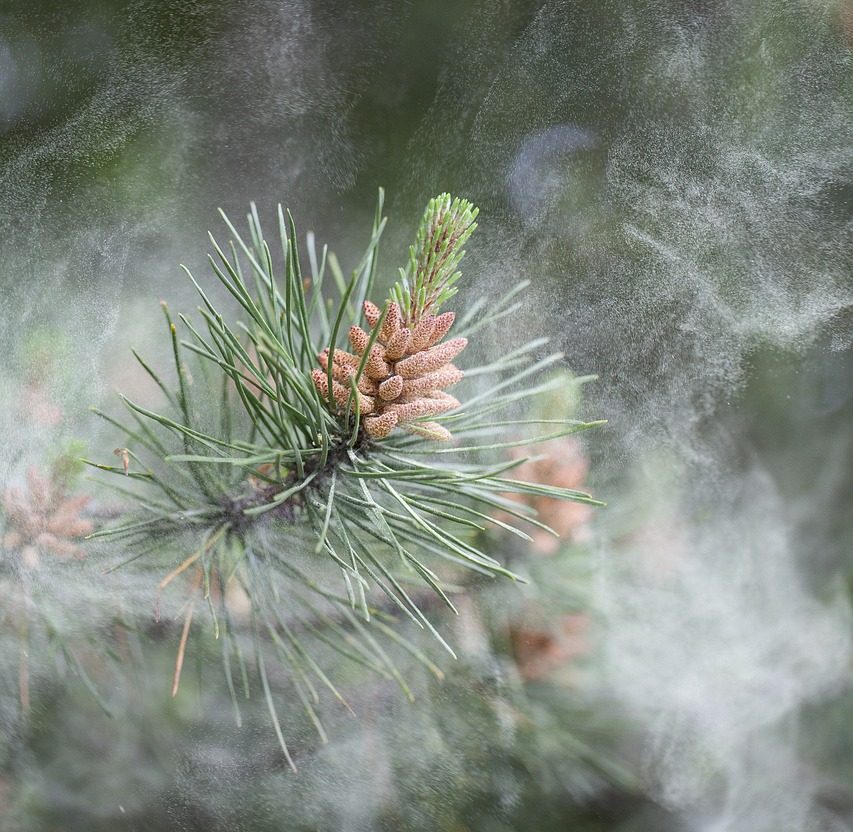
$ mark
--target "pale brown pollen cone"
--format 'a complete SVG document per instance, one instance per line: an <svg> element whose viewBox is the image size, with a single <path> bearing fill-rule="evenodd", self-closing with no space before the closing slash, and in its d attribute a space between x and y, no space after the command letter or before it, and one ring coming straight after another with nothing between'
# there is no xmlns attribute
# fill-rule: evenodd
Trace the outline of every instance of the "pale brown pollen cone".
<svg viewBox="0 0 853 832"><path fill-rule="evenodd" d="M374 304L368 300L365 300L363 306L364 313L371 328L375 327L381 316L381 310Z"/></svg>
<svg viewBox="0 0 853 832"><path fill-rule="evenodd" d="M333 380L343 385L349 390L350 379L355 377L360 360L357 356L353 356L340 350L335 350L332 365ZM357 386L360 393L373 396L377 394L377 385L362 373ZM328 370L328 348L318 354L318 360L324 372ZM349 359L355 358L354 365Z"/></svg>
<svg viewBox="0 0 853 832"><path fill-rule="evenodd" d="M350 399L350 388L333 379L332 386L332 393L335 403L340 409L344 409L347 405ZM329 391L327 373L322 370L316 369L312 371L312 379L316 388L320 394L324 401L328 401ZM371 412L373 408L373 401L371 397L359 394L356 402L360 412Z"/></svg>
<svg viewBox="0 0 853 832"><path fill-rule="evenodd" d="M360 356L363 354L367 347L370 335L357 325L350 326L349 335L349 339L356 353Z"/></svg>
<svg viewBox="0 0 853 832"><path fill-rule="evenodd" d="M400 376L396 377L401 379L400 392L406 396L411 397L425 395L432 391L439 390L457 383L462 379L464 374L452 364L448 364L436 372L427 374L418 378L404 379Z"/></svg>
<svg viewBox="0 0 853 832"><path fill-rule="evenodd" d="M436 398L419 398L412 401L403 403L395 402L386 405L387 408L392 409L397 413L398 423L410 422L418 418L435 416L453 409L457 406L459 402Z"/></svg>
<svg viewBox="0 0 853 832"><path fill-rule="evenodd" d="M378 390L380 398L384 401L393 401L399 398L403 390L404 381L400 375L394 375L389 377L379 384Z"/></svg>
<svg viewBox="0 0 853 832"><path fill-rule="evenodd" d="M374 344L370 351L365 368L365 372L370 379L374 381L379 382L387 378L392 375L390 365L385 359L385 351L380 345Z"/></svg>
<svg viewBox="0 0 853 832"><path fill-rule="evenodd" d="M509 499L526 504L536 510L537 519L555 531L560 539L539 528L530 529L533 550L546 555L555 554L560 548L562 540L582 540L589 532L588 527L591 511L589 506L581 503L569 502L542 495L528 494L505 494ZM530 460L517 467L512 474L514 479L582 491L589 463L576 439L572 437L565 437L551 442L551 453L547 458ZM535 450L520 446L509 453L515 459L535 454ZM495 516L506 522L514 523L512 516L499 511Z"/></svg>
<svg viewBox="0 0 853 832"><path fill-rule="evenodd" d="M455 319L455 313L451 312L447 312L439 315L434 318L430 337L427 346L433 346L443 339L447 335Z"/></svg>
<svg viewBox="0 0 853 832"><path fill-rule="evenodd" d="M437 371L447 364L467 346L467 338L455 338L427 349L417 351L397 363L396 372L405 379L413 379Z"/></svg>
<svg viewBox="0 0 853 832"><path fill-rule="evenodd" d="M18 552L24 565L28 568L37 568L41 555L53 555L59 558L82 557L83 552L76 542L93 531L95 525L83 515L90 499L87 495L69 496L64 483L51 474L44 475L32 467L27 473L27 489L12 487L7 489L0 500L6 523L5 533L1 542L4 548Z"/></svg>
<svg viewBox="0 0 853 832"><path fill-rule="evenodd" d="M365 433L372 439L386 438L397 426L432 440L447 441L452 438L448 430L436 422L423 420L460 407L459 401L444 390L463 379L463 372L450 362L467 346L467 338L458 338L442 341L454 322L454 312L437 315L426 314L408 326L397 303L390 303L382 321L382 311L373 303L365 300L363 309L370 331L353 324L349 331L349 339L355 354L335 349L332 365L332 395L337 408L343 409L350 398L350 385L373 337L358 386L358 405ZM312 376L316 389L328 402L328 349L317 357L324 370L313 370ZM376 332L381 319L381 329Z"/></svg>
<svg viewBox="0 0 853 832"><path fill-rule="evenodd" d="M385 352L385 358L389 361L396 361L406 356L411 348L411 334L409 328L400 328L392 335L387 344Z"/></svg>
<svg viewBox="0 0 853 832"><path fill-rule="evenodd" d="M395 336L401 327L401 316L398 304L390 304L389 309L379 335L379 339L382 343L387 345L391 338Z"/></svg>
<svg viewBox="0 0 853 832"><path fill-rule="evenodd" d="M417 353L427 348L431 340L434 327L434 316L427 315L418 322L412 330L411 337L411 345L413 353Z"/></svg>
<svg viewBox="0 0 853 832"><path fill-rule="evenodd" d="M419 422L413 423L407 426L408 431L436 441L448 441L452 438L452 434L443 426L435 422Z"/></svg>
<svg viewBox="0 0 853 832"><path fill-rule="evenodd" d="M372 438L377 439L384 438L390 434L390 433L397 424L397 414L392 411L388 411L379 416L369 417L365 419L364 425L366 433Z"/></svg>

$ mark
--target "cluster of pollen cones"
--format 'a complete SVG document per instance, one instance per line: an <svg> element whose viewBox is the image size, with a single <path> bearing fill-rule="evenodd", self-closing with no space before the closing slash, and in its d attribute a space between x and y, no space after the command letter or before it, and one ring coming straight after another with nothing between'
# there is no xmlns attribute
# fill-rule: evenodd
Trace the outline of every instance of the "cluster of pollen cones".
<svg viewBox="0 0 853 832"><path fill-rule="evenodd" d="M389 303L387 313L370 351L357 388L357 405L366 434L374 439L385 438L398 426L431 439L450 440L451 433L438 423L424 420L458 407L460 402L444 390L462 379L463 373L450 362L467 346L467 338L455 338L441 342L452 326L455 315L451 312L435 315L424 315L411 326L406 326L398 303ZM332 395L338 407L345 408L350 398L350 381L356 374L371 337L382 316L378 306L365 300L364 312L371 329L369 333L357 326L350 327L349 338L354 354L335 348L332 358ZM328 381L329 349L317 356L322 367L311 372L314 384L324 399L329 397Z"/></svg>
<svg viewBox="0 0 853 832"><path fill-rule="evenodd" d="M3 549L19 551L24 566L35 569L39 564L40 554L47 553L61 558L82 557L82 551L74 541L92 532L94 524L82 515L89 501L88 495L69 496L63 485L52 482L51 478L32 468L27 473L28 491L13 487L8 488L2 497L2 508L6 518L6 530L2 540Z"/></svg>

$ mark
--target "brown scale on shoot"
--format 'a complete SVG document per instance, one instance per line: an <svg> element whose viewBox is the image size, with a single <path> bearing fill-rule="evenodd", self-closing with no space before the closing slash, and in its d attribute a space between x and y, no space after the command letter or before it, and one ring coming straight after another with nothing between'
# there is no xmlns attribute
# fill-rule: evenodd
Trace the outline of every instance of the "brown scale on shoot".
<svg viewBox="0 0 853 832"><path fill-rule="evenodd" d="M444 389L462 380L463 374L451 361L467 346L467 338L458 338L442 341L454 322L454 313L425 314L411 327L406 327L398 304L390 301L387 313L370 351L357 387L357 403L366 434L374 439L385 438L396 426L434 440L450 440L451 433L435 421L417 421L441 414L459 406L459 401ZM354 354L335 348L332 364L332 395L338 407L345 408L350 399L351 385L375 329L383 314L371 301L364 301L364 312L370 327L370 332L352 325L348 335ZM313 381L321 396L328 400L328 349L318 355L321 368L312 372Z"/></svg>

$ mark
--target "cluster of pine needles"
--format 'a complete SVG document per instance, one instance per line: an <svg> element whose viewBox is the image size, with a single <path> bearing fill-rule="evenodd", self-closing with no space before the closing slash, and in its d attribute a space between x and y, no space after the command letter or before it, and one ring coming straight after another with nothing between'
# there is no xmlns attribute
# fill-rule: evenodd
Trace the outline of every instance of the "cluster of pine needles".
<svg viewBox="0 0 853 832"><path fill-rule="evenodd" d="M175 382L167 381L137 354L136 358L160 389L167 405L160 413L122 397L126 419L98 412L122 432L119 464L89 463L116 476L111 481L132 507L126 516L91 535L120 542L128 560L160 570L159 592L180 592L183 623L172 687L176 693L196 611L205 606L213 635L220 641L224 671L239 724L240 698L258 684L265 697L282 750L293 768L270 681L273 664L287 678L322 739L326 737L317 709L322 688L349 707L330 676L333 653L410 689L386 647L408 651L439 677L441 673L403 619L428 632L452 655L453 651L427 614L437 601L453 611L459 576L518 579L493 554L489 527L530 542L525 526L549 531L519 494L596 504L587 493L512 477L530 457L511 454L508 449L533 446L601 423L523 417L531 401L566 384L566 375L553 373L563 356L544 353L544 337L504 352L484 351L486 363L472 368L448 363L468 344L476 353L476 333L514 317L524 301L526 284L520 283L506 297L468 302L454 315L438 310L456 294L465 242L476 227L477 210L464 200L442 195L429 202L405 267L384 306L374 303L380 238L386 223L381 190L369 243L358 265L346 277L334 254L307 235L308 274L303 273L293 218L279 206L276 233L267 239L254 205L247 219L248 235L241 234L223 213L231 240L223 249L212 236L211 272L237 305L236 323L185 268L201 299L197 318L173 317L163 304L175 365ZM442 388L459 382L452 397Z"/></svg>

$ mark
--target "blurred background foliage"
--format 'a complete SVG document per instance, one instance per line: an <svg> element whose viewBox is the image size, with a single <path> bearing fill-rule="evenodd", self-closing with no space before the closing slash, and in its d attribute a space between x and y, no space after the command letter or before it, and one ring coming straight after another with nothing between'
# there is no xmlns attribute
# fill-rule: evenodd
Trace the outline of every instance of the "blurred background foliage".
<svg viewBox="0 0 853 832"><path fill-rule="evenodd" d="M6 485L19 485L31 464L47 469L73 438L111 451L114 438L86 412L115 388L154 403L157 391L130 367L129 345L162 359L158 297L186 310L196 303L176 264L201 270L217 206L238 217L253 199L268 217L280 200L348 265L370 226L377 186L386 187L389 223L380 276L390 285L426 199L445 190L468 197L482 209L461 295L506 290L525 277L534 281L520 327L553 335L575 373L600 375L581 401L560 405L611 424L573 451L589 462L587 486L611 504L555 554L518 551L505 539L491 543L536 579L528 588L483 586L457 621L441 620L463 649L440 683L411 671L417 702L353 672L346 682L360 719L328 712L329 746L298 736L300 774L286 772L260 700L237 730L220 680L216 644L199 640L179 698L167 697L178 628L149 618L126 627L120 582L82 592L53 573L36 587L79 618L68 627L112 714L107 716L63 657L47 646L32 662L31 713L20 711L16 633L0 638L4 679L0 700L0 830L222 829L639 830L840 830L853 828L849 605L853 582L853 365L851 361L853 233L853 8L847 0L604 0L597 2L198 0L116 2L7 0L0 5L0 177L2 465ZM130 670L115 675L87 642L93 632ZM13 598L6 580L0 618L7 626Z"/></svg>

